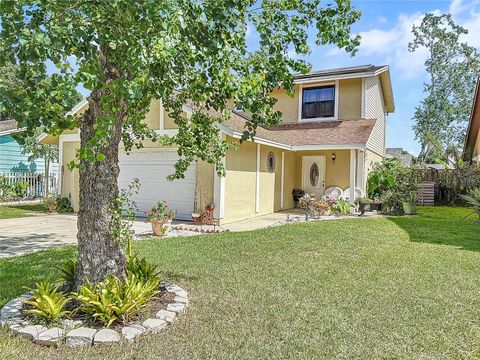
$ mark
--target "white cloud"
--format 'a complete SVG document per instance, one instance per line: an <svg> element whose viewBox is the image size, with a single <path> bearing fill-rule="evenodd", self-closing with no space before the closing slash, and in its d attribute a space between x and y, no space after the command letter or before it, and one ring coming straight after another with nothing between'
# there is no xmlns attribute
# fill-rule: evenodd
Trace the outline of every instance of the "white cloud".
<svg viewBox="0 0 480 360"><path fill-rule="evenodd" d="M454 16L465 11L468 7L467 3L466 5L464 1L465 0L453 0L450 5L449 8L448 12Z"/></svg>
<svg viewBox="0 0 480 360"><path fill-rule="evenodd" d="M360 33L362 39L358 54L360 56L375 56L385 63L397 67L400 73L404 79L411 79L422 73L427 54L424 49L419 49L414 53L410 53L408 49L408 43L413 40L412 29L413 25L420 25L424 15L420 13L416 13L411 15L401 14L392 28L386 30L375 28Z"/></svg>

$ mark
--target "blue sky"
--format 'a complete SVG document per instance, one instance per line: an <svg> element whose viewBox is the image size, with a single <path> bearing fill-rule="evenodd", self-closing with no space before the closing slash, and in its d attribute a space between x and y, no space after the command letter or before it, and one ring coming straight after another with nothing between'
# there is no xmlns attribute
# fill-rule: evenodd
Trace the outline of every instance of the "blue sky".
<svg viewBox="0 0 480 360"><path fill-rule="evenodd" d="M463 39L473 46L480 48L480 0L447 0L443 1L399 0L353 0L353 5L362 12L362 17L353 27L353 32L362 34L362 42L356 57L351 57L344 52L330 47L318 47L312 43L312 52L306 59L313 65L313 69L333 68L344 66L372 64L390 66L396 107L396 111L389 116L388 124L387 145L391 147L401 147L417 155L420 149L419 145L414 139L412 128L412 118L415 108L423 97L423 83L426 79L426 74L424 70L425 50L414 53L408 53L408 43L412 38L411 33L412 25L420 23L424 14L428 12L443 13L451 13L457 23L467 28L470 33Z"/></svg>

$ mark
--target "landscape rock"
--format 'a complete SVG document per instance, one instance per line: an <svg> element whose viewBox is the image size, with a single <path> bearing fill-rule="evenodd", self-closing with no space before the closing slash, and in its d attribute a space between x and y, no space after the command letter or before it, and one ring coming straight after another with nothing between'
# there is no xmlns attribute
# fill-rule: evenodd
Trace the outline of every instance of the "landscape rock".
<svg viewBox="0 0 480 360"><path fill-rule="evenodd" d="M35 341L37 344L47 346L58 346L59 343L63 342L65 335L65 330L57 327L56 327L49 329L41 333L37 339Z"/></svg>
<svg viewBox="0 0 480 360"><path fill-rule="evenodd" d="M182 289L183 290L179 290L175 291L175 295L180 297L187 298L188 298L188 294L187 291L186 291Z"/></svg>
<svg viewBox="0 0 480 360"><path fill-rule="evenodd" d="M14 299L9 302L1 309L0 313L0 317L5 320L5 319L9 319L22 316L21 315L21 310L23 306L23 299L19 297L19 298Z"/></svg>
<svg viewBox="0 0 480 360"><path fill-rule="evenodd" d="M94 344L107 344L116 343L120 341L120 336L118 332L114 330L110 329L100 329L95 335L94 340Z"/></svg>
<svg viewBox="0 0 480 360"><path fill-rule="evenodd" d="M127 326L123 328L122 329L122 334L127 341L132 341L137 337L144 333L146 330L143 326L139 325L134 325L130 326Z"/></svg>
<svg viewBox="0 0 480 360"><path fill-rule="evenodd" d="M156 314L156 318L163 320L169 323L170 323L175 319L176 315L176 313L174 312L162 309Z"/></svg>
<svg viewBox="0 0 480 360"><path fill-rule="evenodd" d="M176 312L174 313L180 314L184 313L186 308L186 305L183 303L175 302L177 303L168 304L167 309L169 311Z"/></svg>
<svg viewBox="0 0 480 360"><path fill-rule="evenodd" d="M150 318L146 320L145 320L142 325L150 332L158 332L166 328L168 323L164 320L155 318Z"/></svg>
<svg viewBox="0 0 480 360"><path fill-rule="evenodd" d="M187 305L189 301L188 298L179 296L175 296L174 301L178 303L182 303Z"/></svg>
<svg viewBox="0 0 480 360"><path fill-rule="evenodd" d="M48 330L49 329L41 325L28 325L26 326L20 326L16 331L17 334L29 340L36 340L39 336L42 333Z"/></svg>
<svg viewBox="0 0 480 360"><path fill-rule="evenodd" d="M173 284L166 286L166 291L170 292L174 292L184 290L178 286L174 284Z"/></svg>
<svg viewBox="0 0 480 360"><path fill-rule="evenodd" d="M81 327L70 331L66 336L66 345L70 347L79 347L87 345L92 345L95 334L97 330L85 327Z"/></svg>

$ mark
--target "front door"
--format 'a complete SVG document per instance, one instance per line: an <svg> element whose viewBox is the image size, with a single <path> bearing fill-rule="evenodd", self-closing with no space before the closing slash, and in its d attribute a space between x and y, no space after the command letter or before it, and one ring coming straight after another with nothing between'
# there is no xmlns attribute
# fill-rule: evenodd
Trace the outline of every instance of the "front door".
<svg viewBox="0 0 480 360"><path fill-rule="evenodd" d="M325 191L325 174L326 160L325 156L304 156L302 160L303 184L303 188L305 192L310 194L314 194L318 197L322 196Z"/></svg>

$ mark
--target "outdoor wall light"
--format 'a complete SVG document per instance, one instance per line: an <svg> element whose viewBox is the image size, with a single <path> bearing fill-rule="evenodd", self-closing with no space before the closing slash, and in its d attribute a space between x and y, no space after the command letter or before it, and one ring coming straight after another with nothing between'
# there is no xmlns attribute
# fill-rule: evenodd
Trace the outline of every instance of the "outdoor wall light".
<svg viewBox="0 0 480 360"><path fill-rule="evenodd" d="M334 162L336 159L336 154L334 153L332 153L331 156L332 161Z"/></svg>

